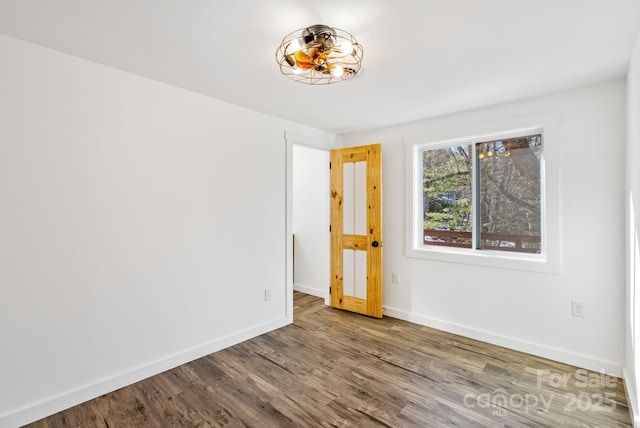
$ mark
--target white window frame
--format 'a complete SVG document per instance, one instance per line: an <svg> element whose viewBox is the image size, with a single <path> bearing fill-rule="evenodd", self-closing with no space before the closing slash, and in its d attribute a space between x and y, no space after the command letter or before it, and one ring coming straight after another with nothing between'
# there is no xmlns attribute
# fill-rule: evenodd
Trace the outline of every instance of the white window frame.
<svg viewBox="0 0 640 428"><path fill-rule="evenodd" d="M489 267L551 273L560 273L560 232L559 227L560 219L558 171L558 147L560 140L561 114L545 115L538 125L519 128L509 127L507 131L497 131L473 134L460 138L446 138L435 140L424 137L407 139L405 156L406 160L406 199L407 203L406 236L406 253L408 257L438 261L469 264ZM543 142L542 146L543 154L541 161L541 225L542 252L538 254L473 249L442 246L431 246L423 244L423 191L422 184L423 176L421 152L425 149L436 149L458 145L473 144L475 154L475 143L536 134L542 134ZM475 193L475 185L472 188Z"/></svg>

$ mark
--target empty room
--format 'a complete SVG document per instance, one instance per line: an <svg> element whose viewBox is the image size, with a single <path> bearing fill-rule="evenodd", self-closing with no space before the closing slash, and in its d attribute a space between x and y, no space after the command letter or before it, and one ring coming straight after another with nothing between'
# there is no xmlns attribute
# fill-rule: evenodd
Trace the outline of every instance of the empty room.
<svg viewBox="0 0 640 428"><path fill-rule="evenodd" d="M0 0L0 428L31 427L295 426L480 427L640 427L640 2L636 0L341 1L69 0Z"/></svg>

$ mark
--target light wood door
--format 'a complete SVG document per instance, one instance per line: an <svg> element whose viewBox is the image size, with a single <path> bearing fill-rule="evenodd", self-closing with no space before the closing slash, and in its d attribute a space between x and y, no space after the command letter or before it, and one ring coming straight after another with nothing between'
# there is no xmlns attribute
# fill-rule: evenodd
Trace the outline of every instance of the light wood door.
<svg viewBox="0 0 640 428"><path fill-rule="evenodd" d="M382 317L382 211L381 178L381 144L372 145L335 150L331 152L331 288L331 306L342 309L378 318Z"/></svg>

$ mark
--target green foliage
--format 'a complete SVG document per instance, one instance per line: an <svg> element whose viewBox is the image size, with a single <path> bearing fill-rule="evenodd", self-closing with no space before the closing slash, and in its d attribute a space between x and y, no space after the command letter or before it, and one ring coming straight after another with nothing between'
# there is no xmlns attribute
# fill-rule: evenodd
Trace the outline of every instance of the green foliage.
<svg viewBox="0 0 640 428"><path fill-rule="evenodd" d="M423 155L423 186L425 205L425 216L424 223L426 229L457 230L471 231L471 181L470 160L471 146L461 146L425 151Z"/></svg>
<svg viewBox="0 0 640 428"><path fill-rule="evenodd" d="M480 210L483 233L502 233L528 235L541 235L540 162L542 155L542 140L540 135L485 142L476 144L477 161L474 166L480 168ZM469 145L426 150L422 153L423 161L424 227L430 229L471 232L472 228L472 179L474 164L472 160L473 146Z"/></svg>
<svg viewBox="0 0 640 428"><path fill-rule="evenodd" d="M433 211L426 214L426 219L424 222L424 228L427 229L452 230L467 230L468 222L470 215L470 207L464 208L454 206L445 208L440 212Z"/></svg>

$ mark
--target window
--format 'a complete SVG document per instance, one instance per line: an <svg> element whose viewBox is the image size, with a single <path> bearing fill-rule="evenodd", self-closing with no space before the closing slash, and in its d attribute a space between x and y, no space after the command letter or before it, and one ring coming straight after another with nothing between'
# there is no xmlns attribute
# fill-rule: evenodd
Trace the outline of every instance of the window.
<svg viewBox="0 0 640 428"><path fill-rule="evenodd" d="M420 151L422 161L423 221L423 245L427 245L538 254L542 253L541 228L541 190L542 134L512 136L462 144L458 143L437 148L423 147Z"/></svg>
<svg viewBox="0 0 640 428"><path fill-rule="evenodd" d="M434 122L434 127L424 130L422 135L406 136L405 165L406 218L405 225L405 255L413 258L494 268L556 274L562 272L561 183L559 179L560 165L560 152L565 134L563 116L559 110L492 118L462 123ZM495 132L496 128L510 131Z"/></svg>
<svg viewBox="0 0 640 428"><path fill-rule="evenodd" d="M412 257L554 273L559 271L558 221L547 213L557 211L557 184L547 188L545 159L547 148L544 142L548 129L540 127L470 138L427 143L416 141L407 153L409 199L407 255ZM549 125L555 139L557 127L555 121Z"/></svg>

